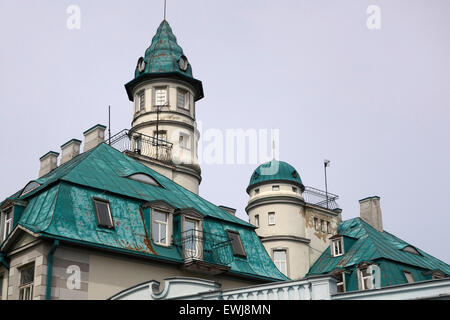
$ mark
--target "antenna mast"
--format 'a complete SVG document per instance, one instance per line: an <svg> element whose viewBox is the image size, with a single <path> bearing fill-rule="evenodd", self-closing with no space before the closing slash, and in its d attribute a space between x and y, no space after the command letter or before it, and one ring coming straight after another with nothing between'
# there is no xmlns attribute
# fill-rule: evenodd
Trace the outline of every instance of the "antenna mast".
<svg viewBox="0 0 450 320"><path fill-rule="evenodd" d="M166 0L164 0L164 20L166 20L166 4L167 4Z"/></svg>
<svg viewBox="0 0 450 320"><path fill-rule="evenodd" d="M108 107L108 124L109 140L109 144L111 147L111 119L110 104Z"/></svg>

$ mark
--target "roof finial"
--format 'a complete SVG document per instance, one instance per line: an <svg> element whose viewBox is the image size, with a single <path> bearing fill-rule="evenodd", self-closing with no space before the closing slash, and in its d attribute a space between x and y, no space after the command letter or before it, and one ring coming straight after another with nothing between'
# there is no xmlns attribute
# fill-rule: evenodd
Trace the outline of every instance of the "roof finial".
<svg viewBox="0 0 450 320"><path fill-rule="evenodd" d="M164 20L166 20L166 0L164 0Z"/></svg>

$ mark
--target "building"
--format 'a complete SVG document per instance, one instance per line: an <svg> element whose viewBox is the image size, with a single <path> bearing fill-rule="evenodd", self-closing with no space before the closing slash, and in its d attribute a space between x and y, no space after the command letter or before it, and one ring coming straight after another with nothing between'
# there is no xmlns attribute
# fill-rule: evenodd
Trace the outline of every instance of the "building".
<svg viewBox="0 0 450 320"><path fill-rule="evenodd" d="M132 128L121 132L105 143L105 126L97 125L84 132L84 141L73 139L61 145L61 157L58 165L59 152L51 151L40 158L39 177L24 184L20 190L0 203L0 294L2 299L106 299L125 289L151 279L159 282L171 277L200 278L204 281L215 279L224 289L278 281L289 280L274 265L255 231L254 226L234 216L234 209L214 205L198 195L198 188L201 178L195 152L198 136L195 126L195 102L203 96L202 83L192 77L192 69L182 50L178 45L167 21L163 20L144 58L139 59L134 80L126 84L127 93L134 104Z"/></svg>
<svg viewBox="0 0 450 320"><path fill-rule="evenodd" d="M338 225L341 221L341 212L336 203L337 196L323 192L317 189L304 186L299 173L294 167L283 161L273 160L256 168L252 175L246 191L250 195L246 211L249 217L249 221L259 228L256 231L265 247L279 269L287 276L292 279L300 279L304 277L315 261L329 245L329 239L337 233Z"/></svg>

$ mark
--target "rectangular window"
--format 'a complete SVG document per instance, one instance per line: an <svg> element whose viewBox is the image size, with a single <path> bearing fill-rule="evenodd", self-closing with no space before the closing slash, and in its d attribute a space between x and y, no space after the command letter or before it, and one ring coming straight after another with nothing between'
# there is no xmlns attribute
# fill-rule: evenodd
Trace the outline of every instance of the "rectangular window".
<svg viewBox="0 0 450 320"><path fill-rule="evenodd" d="M327 221L326 226L327 224L326 229L328 234L331 234L331 226L330 222Z"/></svg>
<svg viewBox="0 0 450 320"><path fill-rule="evenodd" d="M112 228L113 228L113 222L111 213L110 209L110 205L108 201L107 200L99 199L94 199L95 208L97 216L98 224L99 227Z"/></svg>
<svg viewBox="0 0 450 320"><path fill-rule="evenodd" d="M154 131L154 136L153 134L154 141L153 143L155 146L157 142L158 144L159 145L163 145L163 146L167 145L167 131L163 130L159 130L161 131Z"/></svg>
<svg viewBox="0 0 450 320"><path fill-rule="evenodd" d="M180 133L179 139L179 143L180 147L186 149L190 150L191 149L190 136L186 134L182 133Z"/></svg>
<svg viewBox="0 0 450 320"><path fill-rule="evenodd" d="M403 271L405 277L408 283L413 283L415 282L413 277L411 273L411 272L404 270L406 271Z"/></svg>
<svg viewBox="0 0 450 320"><path fill-rule="evenodd" d="M325 233L326 231L327 233L326 227L327 229L327 225L325 221L323 220L321 220L321 231Z"/></svg>
<svg viewBox="0 0 450 320"><path fill-rule="evenodd" d="M7 237L11 231L13 222L12 208L8 209L4 213L4 220L3 237L2 241L6 240Z"/></svg>
<svg viewBox="0 0 450 320"><path fill-rule="evenodd" d="M167 88L165 87L158 87L160 88L155 88L155 105L158 106L162 106L167 105Z"/></svg>
<svg viewBox="0 0 450 320"><path fill-rule="evenodd" d="M190 108L190 96L188 90L178 89L177 94L177 107L181 109L189 110Z"/></svg>
<svg viewBox="0 0 450 320"><path fill-rule="evenodd" d="M337 279L337 291L338 293L342 293L345 292L345 274L343 272L336 275Z"/></svg>
<svg viewBox="0 0 450 320"><path fill-rule="evenodd" d="M233 253L234 256L245 257L246 257L246 254L243 246L242 243L239 232L231 231L232 230L227 230L227 233L230 240Z"/></svg>
<svg viewBox="0 0 450 320"><path fill-rule="evenodd" d="M202 253L202 240L203 240L199 231L199 221L187 218L185 218L183 226L183 235L184 259L201 259Z"/></svg>
<svg viewBox="0 0 450 320"><path fill-rule="evenodd" d="M274 263L280 272L287 276L287 255L286 250L274 250L273 253L273 259Z"/></svg>
<svg viewBox="0 0 450 320"><path fill-rule="evenodd" d="M257 215L259 214L255 215L255 224L258 228L260 226L259 215Z"/></svg>
<svg viewBox="0 0 450 320"><path fill-rule="evenodd" d="M19 296L19 300L32 300L33 296L34 273L34 262L33 264L23 268L20 271L20 277Z"/></svg>
<svg viewBox="0 0 450 320"><path fill-rule="evenodd" d="M141 91L139 94L139 110L141 110L141 111L145 109L145 91Z"/></svg>
<svg viewBox="0 0 450 320"><path fill-rule="evenodd" d="M268 215L268 224L271 225L275 225L275 212L269 212Z"/></svg>
<svg viewBox="0 0 450 320"><path fill-rule="evenodd" d="M272 190L275 191L279 191L280 190L280 186L278 185L274 185L273 187L272 185Z"/></svg>
<svg viewBox="0 0 450 320"><path fill-rule="evenodd" d="M360 277L361 290L373 289L373 282L372 275L371 266L367 266L359 269Z"/></svg>
<svg viewBox="0 0 450 320"><path fill-rule="evenodd" d="M153 240L156 244L164 245L168 245L168 214L164 212L153 210L152 228L152 232Z"/></svg>
<svg viewBox="0 0 450 320"><path fill-rule="evenodd" d="M332 241L332 256L334 256L334 257L342 255L344 253L343 246L343 239L341 238L337 239Z"/></svg>

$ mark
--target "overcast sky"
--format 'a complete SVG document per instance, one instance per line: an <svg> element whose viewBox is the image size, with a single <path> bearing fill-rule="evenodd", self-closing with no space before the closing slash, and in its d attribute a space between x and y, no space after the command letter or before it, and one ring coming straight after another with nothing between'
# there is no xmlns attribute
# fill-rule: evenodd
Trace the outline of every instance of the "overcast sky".
<svg viewBox="0 0 450 320"><path fill-rule="evenodd" d="M204 129L280 129L280 158L296 167L305 185L324 189L323 159L331 159L328 175L328 190L339 195L344 220L359 216L359 199L374 195L381 196L384 229L450 264L450 187L450 89L450 1L424 0L369 1L229 0L168 0L167 19L193 68L194 76L203 82L206 97L197 103L197 120L201 121ZM163 0L112 1L0 0L0 137L2 144L0 198L7 197L37 177L40 157L50 150L59 151L62 144L72 138L82 139L82 132L97 123L107 124L107 106L112 105L112 133L130 127L133 108L126 95L124 84L133 78L137 59L144 54L163 17ZM244 208L249 198L245 191L255 165L203 165L200 195L214 203L236 208L238 217L248 220ZM370 4L381 8L381 30L368 30L366 23L369 15L365 12ZM67 24L69 4L81 8L81 29L69 31Z"/></svg>

